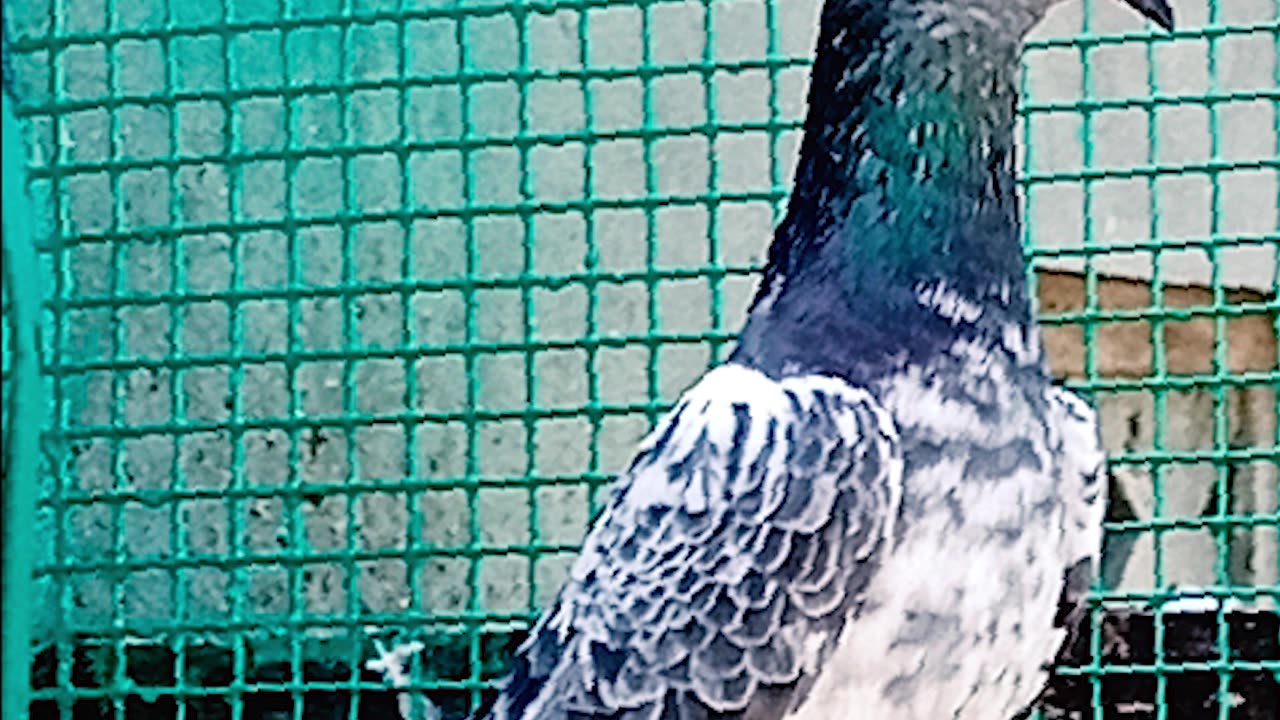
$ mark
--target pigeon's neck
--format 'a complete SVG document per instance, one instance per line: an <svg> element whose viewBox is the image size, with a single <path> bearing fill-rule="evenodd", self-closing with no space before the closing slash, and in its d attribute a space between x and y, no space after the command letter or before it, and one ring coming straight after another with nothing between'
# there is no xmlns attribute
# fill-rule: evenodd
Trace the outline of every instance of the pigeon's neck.
<svg viewBox="0 0 1280 720"><path fill-rule="evenodd" d="M1036 19L1020 0L992 3L906 2L902 0L829 0L824 10L801 153L788 215L776 234L758 306L774 293L811 292L816 286L845 297L848 312L879 313L888 321L902 322L895 314L918 305L913 299L939 285L994 314L1003 314L1017 322L1029 322L1013 165L1016 89L1021 39Z"/></svg>

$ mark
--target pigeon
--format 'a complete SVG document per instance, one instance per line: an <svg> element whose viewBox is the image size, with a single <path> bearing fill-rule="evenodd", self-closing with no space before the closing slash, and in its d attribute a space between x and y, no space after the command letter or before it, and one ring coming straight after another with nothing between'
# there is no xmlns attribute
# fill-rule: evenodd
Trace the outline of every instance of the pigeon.
<svg viewBox="0 0 1280 720"><path fill-rule="evenodd" d="M1008 720L1033 703L1097 570L1106 486L1095 414L1086 402L1052 382L1027 287L1014 173L1016 88L1022 39L1056 2L1052 0L827 0L823 8L799 161L786 215L774 234L760 286L733 353L689 388L642 442L632 462L616 478L562 589L522 642L486 716L491 720L652 720L743 719ZM1125 0L1166 29L1174 18L1165 0Z"/></svg>

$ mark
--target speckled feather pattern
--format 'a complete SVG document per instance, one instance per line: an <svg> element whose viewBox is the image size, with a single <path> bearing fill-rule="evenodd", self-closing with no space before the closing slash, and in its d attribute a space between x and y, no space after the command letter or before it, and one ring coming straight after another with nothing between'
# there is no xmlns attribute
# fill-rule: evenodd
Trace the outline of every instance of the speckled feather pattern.
<svg viewBox="0 0 1280 720"><path fill-rule="evenodd" d="M936 718L1007 720L1031 703L1045 682L1047 665L1066 636L1060 620L1067 570L1074 566L1096 567L1100 545L1105 483L1100 481L1102 458L1091 411L1080 399L1047 384L1009 378L1006 360L970 359L972 374L913 372L885 380L878 393L896 423L906 461L900 535L890 560L883 562L868 586L858 611L805 704L790 719L813 720L846 716L845 710L859 708L856 717L921 720Z"/></svg>
<svg viewBox="0 0 1280 720"><path fill-rule="evenodd" d="M589 535L565 589L523 646L493 718L625 717L630 718L780 718L799 703L837 641L881 555L891 543L901 495L902 459L891 419L869 394L833 377L808 376L775 381L755 370L728 364L714 370L688 392L649 437L629 470L620 477L605 511Z"/></svg>
<svg viewBox="0 0 1280 720"><path fill-rule="evenodd" d="M893 378L868 391L825 376L797 376L775 381L754 370L728 364L709 373L649 437L631 468L621 476L563 591L525 643L491 718L733 718L814 720L842 716L845 709L865 709L858 717L920 720L946 718L1005 720L1032 701L1064 633L1058 614L1068 567L1097 564L1104 485L1092 411L1081 400L1045 382L1012 381L1009 353L978 353L966 346L954 352L972 366L969 373L920 371Z"/></svg>

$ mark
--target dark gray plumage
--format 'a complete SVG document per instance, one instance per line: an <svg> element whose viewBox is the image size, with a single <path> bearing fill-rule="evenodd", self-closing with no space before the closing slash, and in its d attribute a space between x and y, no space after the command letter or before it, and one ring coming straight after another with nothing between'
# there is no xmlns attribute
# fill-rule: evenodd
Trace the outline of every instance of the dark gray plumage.
<svg viewBox="0 0 1280 720"><path fill-rule="evenodd" d="M1087 404L1050 384L1025 285L1013 172L1015 80L1022 37L1053 3L1039 0L828 0L823 13L801 156L787 217L776 233L760 290L731 362L708 373L658 426L615 486L564 589L519 650L490 715L491 720L597 718L816 720L852 715L880 720L1006 720L1036 697L1078 596L1097 566L1105 491L1095 420ZM1166 26L1171 18L1163 0L1128 1Z"/></svg>

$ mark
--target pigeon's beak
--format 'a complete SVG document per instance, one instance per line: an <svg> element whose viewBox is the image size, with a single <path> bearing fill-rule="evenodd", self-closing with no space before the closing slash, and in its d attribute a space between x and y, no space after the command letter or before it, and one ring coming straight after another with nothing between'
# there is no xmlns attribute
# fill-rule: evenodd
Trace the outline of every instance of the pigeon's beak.
<svg viewBox="0 0 1280 720"><path fill-rule="evenodd" d="M1127 0L1128 3L1148 18L1167 30L1172 30L1174 23L1173 11L1167 0Z"/></svg>

